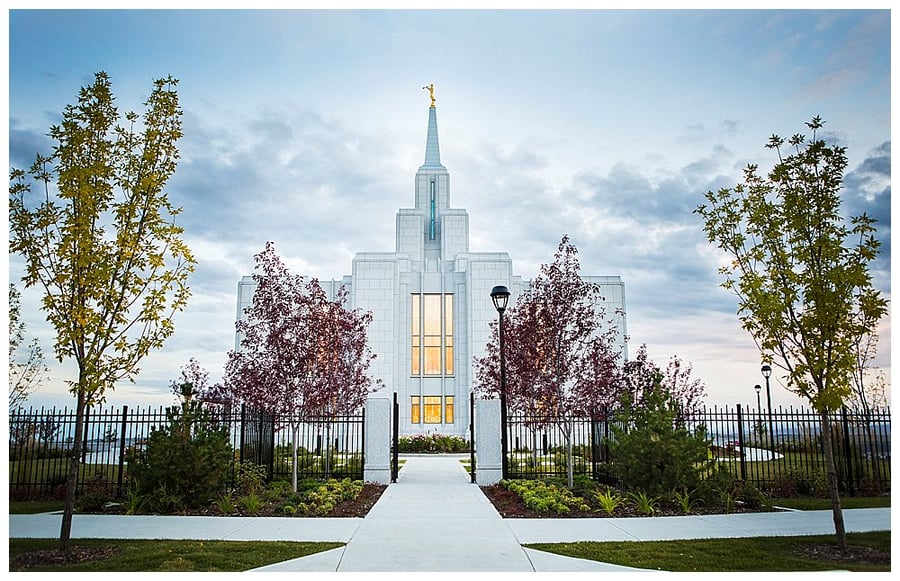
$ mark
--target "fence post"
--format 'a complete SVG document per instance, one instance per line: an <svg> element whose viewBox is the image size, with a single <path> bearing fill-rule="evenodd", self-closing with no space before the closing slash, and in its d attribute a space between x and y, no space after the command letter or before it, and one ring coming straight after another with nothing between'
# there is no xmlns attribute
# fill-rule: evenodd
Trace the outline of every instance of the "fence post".
<svg viewBox="0 0 900 581"><path fill-rule="evenodd" d="M478 474L477 483L481 486L495 484L502 479L502 472L501 417L501 406L499 399L481 399L476 402L476 441L475 445L477 452Z"/></svg>
<svg viewBox="0 0 900 581"><path fill-rule="evenodd" d="M123 404L121 427L120 431L121 435L120 440L119 459L117 485L117 495L121 498L123 494L124 467L126 448L126 434L127 428L128 406Z"/></svg>
<svg viewBox="0 0 900 581"><path fill-rule="evenodd" d="M477 483L476 471L477 469L476 459L475 436L475 396L474 392L470 392L470 409L469 413L470 417L470 467L471 483Z"/></svg>
<svg viewBox="0 0 900 581"><path fill-rule="evenodd" d="M737 403L738 429L738 446L740 449L740 466L741 480L746 482L746 464L744 452L743 422L743 418L741 405Z"/></svg>
<svg viewBox="0 0 900 581"><path fill-rule="evenodd" d="M391 483L396 483L399 475L399 405L398 392L393 392L392 419L391 447L392 451L391 462Z"/></svg>
<svg viewBox="0 0 900 581"><path fill-rule="evenodd" d="M240 461L242 464L245 460L245 443L246 421L246 404L241 404L240 419Z"/></svg>
<svg viewBox="0 0 900 581"><path fill-rule="evenodd" d="M849 429L846 411L846 407L842 406L841 409L841 419L844 449L844 455L846 460L847 480L847 488L849 496L854 496L854 479L851 444L850 440Z"/></svg>
<svg viewBox="0 0 900 581"><path fill-rule="evenodd" d="M389 484L391 479L391 466L390 457L392 424L391 419L391 400L384 398L371 398L366 402L365 443L365 460L364 481L384 484Z"/></svg>

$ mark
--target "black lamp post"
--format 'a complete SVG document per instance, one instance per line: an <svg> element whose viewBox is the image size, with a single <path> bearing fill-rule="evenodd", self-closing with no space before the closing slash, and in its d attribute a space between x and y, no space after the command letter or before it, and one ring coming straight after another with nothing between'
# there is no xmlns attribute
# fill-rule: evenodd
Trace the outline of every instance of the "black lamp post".
<svg viewBox="0 0 900 581"><path fill-rule="evenodd" d="M771 459L775 460L775 446L772 422L772 409L769 379L772 373L772 369L770 365L764 363L761 367L761 373L765 379L767 396L768 419L771 454Z"/></svg>
<svg viewBox="0 0 900 581"><path fill-rule="evenodd" d="M500 357L500 395L501 419L502 478L506 479L508 475L507 409L506 394L506 380L504 334L504 314L509 300L510 292L506 286L499 285L494 287L491 292L491 297L494 305L499 314L499 335Z"/></svg>
<svg viewBox="0 0 900 581"><path fill-rule="evenodd" d="M760 384L755 384L754 388L757 398L757 419L754 426L753 430L756 435L760 436L762 432L761 409L760 397L760 393L762 388Z"/></svg>

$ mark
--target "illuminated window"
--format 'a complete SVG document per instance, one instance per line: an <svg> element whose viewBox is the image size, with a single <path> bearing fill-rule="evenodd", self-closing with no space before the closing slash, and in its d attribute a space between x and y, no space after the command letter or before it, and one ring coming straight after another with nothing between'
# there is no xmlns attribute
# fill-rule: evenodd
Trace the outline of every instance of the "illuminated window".
<svg viewBox="0 0 900 581"><path fill-rule="evenodd" d="M445 399L445 423L450 424L454 422L454 396L447 396Z"/></svg>
<svg viewBox="0 0 900 581"><path fill-rule="evenodd" d="M423 423L423 410L424 412L424 424L438 424L443 423L450 424L454 422L454 397L428 396L424 396L424 406L420 396L410 396L410 420L412 424L418 424ZM442 410L443 412L443 422L442 419Z"/></svg>
<svg viewBox="0 0 900 581"><path fill-rule="evenodd" d="M420 396L411 396L411 424L417 424L421 422L420 415Z"/></svg>
<svg viewBox="0 0 900 581"><path fill-rule="evenodd" d="M424 396L424 423L429 424L437 424L441 423L441 396Z"/></svg>
<svg viewBox="0 0 900 581"><path fill-rule="evenodd" d="M410 369L411 375L452 375L454 371L453 308L453 294L411 294L411 336Z"/></svg>

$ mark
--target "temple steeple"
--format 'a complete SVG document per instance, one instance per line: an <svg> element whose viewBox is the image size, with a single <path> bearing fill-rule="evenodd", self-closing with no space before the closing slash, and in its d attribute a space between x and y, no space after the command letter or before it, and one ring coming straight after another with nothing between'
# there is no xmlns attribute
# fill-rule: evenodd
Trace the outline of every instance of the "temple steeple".
<svg viewBox="0 0 900 581"><path fill-rule="evenodd" d="M446 168L441 164L436 115L436 110L434 94L434 87L433 84L422 88L429 90L431 101L429 112L428 128L426 142L425 160L424 164L420 167L420 171L429 169L446 170Z"/></svg>

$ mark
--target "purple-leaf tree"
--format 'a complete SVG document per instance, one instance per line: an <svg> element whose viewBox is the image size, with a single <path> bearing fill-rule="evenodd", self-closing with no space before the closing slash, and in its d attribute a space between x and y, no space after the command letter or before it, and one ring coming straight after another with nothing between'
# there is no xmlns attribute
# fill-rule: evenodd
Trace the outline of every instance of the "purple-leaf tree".
<svg viewBox="0 0 900 581"><path fill-rule="evenodd" d="M240 336L240 350L229 352L225 373L225 391L231 399L249 404L285 419L291 429L293 454L292 484L297 489L297 440L300 424L309 421L322 421L328 428L336 416L356 411L364 404L369 392L381 385L366 374L375 356L368 347L366 331L372 314L346 308L347 292L343 289L330 301L316 279L306 280L300 275L291 274L278 255L272 242L267 242L265 250L255 256L256 266L253 278L257 285L251 304L245 311L246 317L235 324Z"/></svg>
<svg viewBox="0 0 900 581"><path fill-rule="evenodd" d="M614 347L618 330L607 317L598 287L581 279L576 248L564 235L552 262L541 266L540 272L504 318L504 340L507 376L507 404L512 411L525 415L528 423L537 428L554 424L566 438L568 455L567 469L569 486L573 486L572 423L575 417L596 416L618 399L619 353ZM498 331L495 324L485 358L476 358L476 390L495 396L500 390Z"/></svg>
<svg viewBox="0 0 900 581"><path fill-rule="evenodd" d="M635 407L642 406L645 397L659 385L664 391L670 394L679 407L681 419L694 416L701 410L706 393L705 385L700 379L692 377L692 365L684 363L677 355L671 357L664 371L648 357L646 344L642 344L633 359L623 365L623 385L631 403Z"/></svg>

